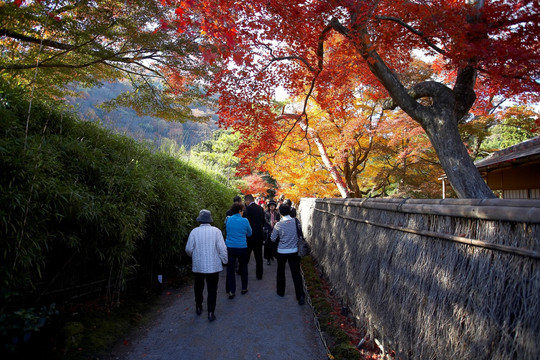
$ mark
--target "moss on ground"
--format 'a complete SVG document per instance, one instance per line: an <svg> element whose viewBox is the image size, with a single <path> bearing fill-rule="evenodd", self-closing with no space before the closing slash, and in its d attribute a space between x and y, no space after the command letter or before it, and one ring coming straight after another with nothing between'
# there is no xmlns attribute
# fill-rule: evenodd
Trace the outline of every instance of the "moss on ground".
<svg viewBox="0 0 540 360"><path fill-rule="evenodd" d="M307 289L322 332L331 355L333 359L340 360L352 360L369 358L371 359L376 358L374 349L367 350L368 354L360 352L355 345L360 341L359 331L353 327L353 321L342 313L336 298L332 296L331 292L326 282L322 277L320 272L317 267L315 262L311 256L302 258L302 268Z"/></svg>

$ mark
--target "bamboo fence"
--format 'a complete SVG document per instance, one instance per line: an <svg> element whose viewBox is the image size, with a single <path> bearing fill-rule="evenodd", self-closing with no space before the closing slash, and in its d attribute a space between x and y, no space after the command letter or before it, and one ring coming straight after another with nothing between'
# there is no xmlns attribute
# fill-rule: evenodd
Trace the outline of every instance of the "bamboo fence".
<svg viewBox="0 0 540 360"><path fill-rule="evenodd" d="M305 199L300 204L299 217L312 248L313 255L322 267L336 291L359 320L369 337L378 341L383 349L394 349L399 359L540 359L540 201L528 200L468 200L455 199L433 200L401 199Z"/></svg>

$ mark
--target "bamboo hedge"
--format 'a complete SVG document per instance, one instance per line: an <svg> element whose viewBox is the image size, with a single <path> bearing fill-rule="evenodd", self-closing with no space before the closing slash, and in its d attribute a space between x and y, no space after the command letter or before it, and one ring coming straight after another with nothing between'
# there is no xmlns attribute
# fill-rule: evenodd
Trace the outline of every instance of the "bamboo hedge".
<svg viewBox="0 0 540 360"><path fill-rule="evenodd" d="M55 104L48 104L27 100L23 91L11 88L0 82L0 332L5 348L27 339L32 332L42 326L47 316L54 312L53 303L81 295L81 284L95 284L109 302L116 301L124 289L128 278L138 279L138 283L149 287L156 274L170 274L189 266L190 260L185 254L184 249L189 232L197 224L195 220L199 210L203 208L211 210L217 227L223 223L224 215L237 191L216 180L215 174L206 173L169 156L155 152L127 137L114 134L92 123L81 121L73 114L61 109Z"/></svg>

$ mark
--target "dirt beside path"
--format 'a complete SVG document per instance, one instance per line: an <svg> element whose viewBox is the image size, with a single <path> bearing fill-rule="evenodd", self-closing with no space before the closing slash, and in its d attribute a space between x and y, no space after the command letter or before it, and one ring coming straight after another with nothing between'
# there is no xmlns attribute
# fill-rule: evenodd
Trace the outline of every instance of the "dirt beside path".
<svg viewBox="0 0 540 360"><path fill-rule="evenodd" d="M262 280L256 280L254 266L256 261L252 258L249 265L249 278L248 293L242 296L239 291L239 276L237 276L237 296L230 301L225 292L225 269L220 275L217 304L215 314L217 318L214 322L208 322L206 307L206 288L202 315L196 316L193 287L189 286L163 294L155 318L143 328L134 330L103 359L158 359L169 360L188 359L192 360L203 359L254 359L281 360L285 359L306 360L328 359L325 350L315 325L313 310L308 304L301 306L296 301L290 272L287 267L287 282L285 296L281 297L276 294L275 288L277 264L264 265L264 275Z"/></svg>

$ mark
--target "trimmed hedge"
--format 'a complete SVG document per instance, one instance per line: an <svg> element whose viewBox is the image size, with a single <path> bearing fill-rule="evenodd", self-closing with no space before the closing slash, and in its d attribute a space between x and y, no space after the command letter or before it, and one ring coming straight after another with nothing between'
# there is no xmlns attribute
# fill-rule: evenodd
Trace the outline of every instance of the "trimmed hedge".
<svg viewBox="0 0 540 360"><path fill-rule="evenodd" d="M184 249L188 234L197 224L195 220L200 209L211 209L216 226L220 227L236 190L215 180L216 176L194 168L177 159L155 152L127 137L113 134L92 123L80 121L76 116L58 108L53 104L29 103L22 92L0 83L0 298L3 304L0 308L0 337L9 340L8 348L38 328L51 313L50 304L60 301L68 301L87 292L105 296L109 304L118 300L129 277L140 280L137 285L151 286L157 274L172 275L189 267L190 260L185 254ZM19 314L25 315L24 325L13 326L21 320Z"/></svg>

